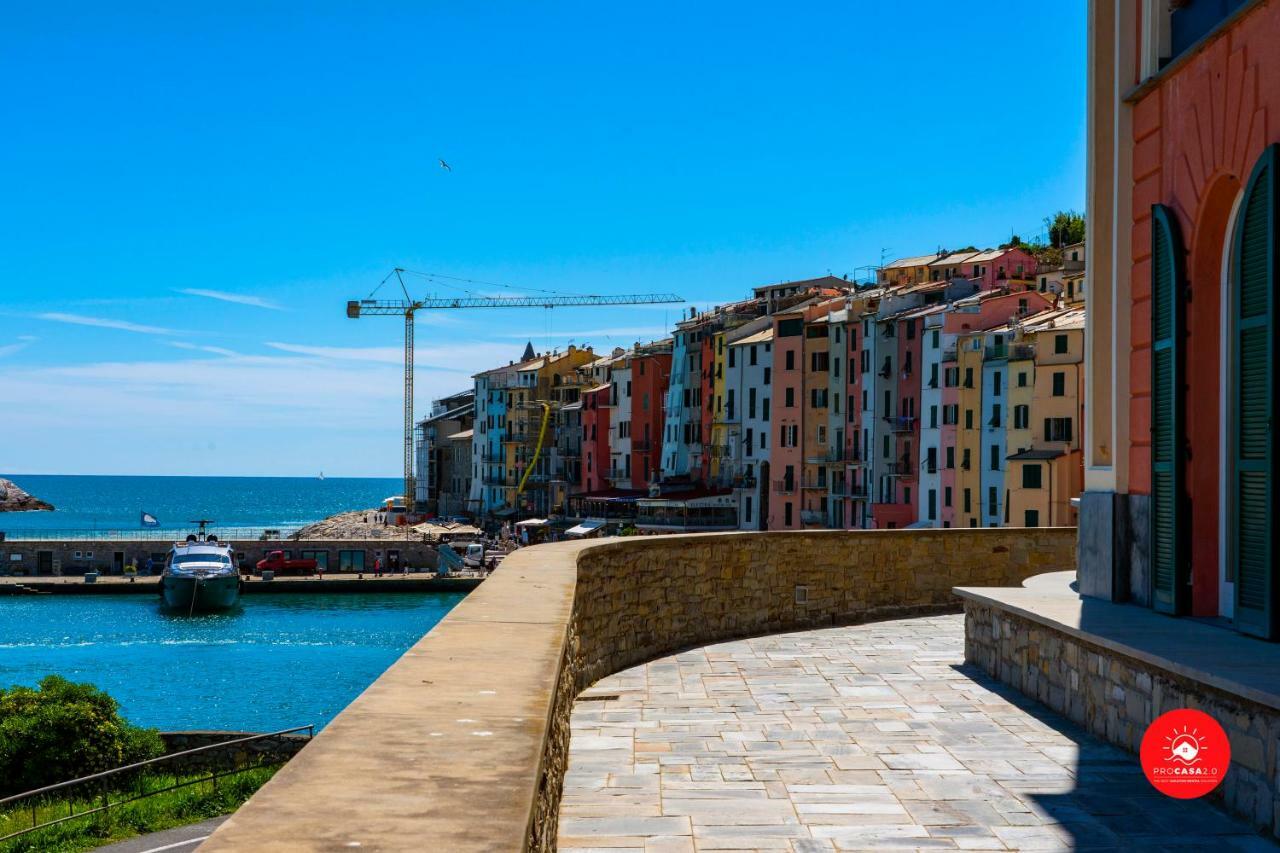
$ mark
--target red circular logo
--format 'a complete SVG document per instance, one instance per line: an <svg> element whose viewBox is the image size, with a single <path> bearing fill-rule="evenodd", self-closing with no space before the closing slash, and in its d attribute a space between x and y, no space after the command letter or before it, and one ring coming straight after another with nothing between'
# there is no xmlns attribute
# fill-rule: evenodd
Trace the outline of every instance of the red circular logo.
<svg viewBox="0 0 1280 853"><path fill-rule="evenodd" d="M1224 730L1212 717L1198 710L1182 709L1165 713L1152 722L1145 732L1140 749L1140 760L1147 778L1158 791L1175 798L1188 799L1200 797L1210 792L1222 781L1230 761L1230 745Z"/></svg>

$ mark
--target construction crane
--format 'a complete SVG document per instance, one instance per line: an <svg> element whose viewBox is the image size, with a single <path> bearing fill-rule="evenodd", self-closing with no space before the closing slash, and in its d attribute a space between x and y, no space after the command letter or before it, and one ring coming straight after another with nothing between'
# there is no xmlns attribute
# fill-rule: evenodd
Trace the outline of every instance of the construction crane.
<svg viewBox="0 0 1280 853"><path fill-rule="evenodd" d="M403 441L404 499L407 510L411 512L416 502L413 435L414 431L414 334L416 313L421 310L484 308L573 307L591 307L648 304L681 303L684 298L671 294L594 295L554 295L491 297L474 296L412 299L403 280L404 268L394 268L393 273L400 285L404 299L387 300L370 298L348 301L346 312L348 318L357 319L363 316L396 316L404 318L404 432Z"/></svg>

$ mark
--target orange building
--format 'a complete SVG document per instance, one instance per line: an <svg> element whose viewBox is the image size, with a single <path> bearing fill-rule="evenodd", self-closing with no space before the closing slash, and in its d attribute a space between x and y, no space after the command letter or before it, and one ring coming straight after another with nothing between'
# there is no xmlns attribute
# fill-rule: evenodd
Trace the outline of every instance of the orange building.
<svg viewBox="0 0 1280 853"><path fill-rule="evenodd" d="M1080 581L1084 593L1114 600L1130 599L1170 614L1225 618L1243 632L1280 639L1280 551L1273 514L1277 501L1276 441L1277 391L1276 349L1280 208L1276 184L1280 161L1280 3L1255 0L1146 0L1094 0L1090 3L1088 244L1089 260L1085 490L1081 505Z"/></svg>

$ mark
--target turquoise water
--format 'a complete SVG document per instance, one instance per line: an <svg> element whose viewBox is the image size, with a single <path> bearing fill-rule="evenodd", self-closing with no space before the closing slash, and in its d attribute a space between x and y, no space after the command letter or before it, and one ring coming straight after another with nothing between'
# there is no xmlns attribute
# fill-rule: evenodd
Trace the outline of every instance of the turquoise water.
<svg viewBox="0 0 1280 853"><path fill-rule="evenodd" d="M165 529L187 529L189 520L201 518L213 519L219 527L293 527L324 518L337 512L377 507L383 498L403 492L403 480L385 478L325 478L212 477L95 476L1 474L37 498L55 505L56 511L0 514L0 529L139 529L142 510L154 515Z"/></svg>
<svg viewBox="0 0 1280 853"><path fill-rule="evenodd" d="M89 681L115 696L129 720L164 730L203 729L266 731L329 721L464 597L462 593L332 595L278 594L248 596L234 612L188 617L164 613L152 595L0 597L0 685L35 684L44 674L58 674L75 681Z"/></svg>

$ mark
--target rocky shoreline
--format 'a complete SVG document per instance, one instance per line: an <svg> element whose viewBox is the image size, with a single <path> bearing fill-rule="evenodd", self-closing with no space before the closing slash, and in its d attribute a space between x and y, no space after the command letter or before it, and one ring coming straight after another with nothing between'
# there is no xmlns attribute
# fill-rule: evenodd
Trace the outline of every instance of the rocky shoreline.
<svg viewBox="0 0 1280 853"><path fill-rule="evenodd" d="M51 504L34 497L8 479L0 478L0 512L41 511L52 511L56 508Z"/></svg>
<svg viewBox="0 0 1280 853"><path fill-rule="evenodd" d="M385 525L377 521L380 510L371 509L339 513L323 520L304 526L290 536L295 539L361 540L370 539L405 539L407 535L413 535L404 528L391 525Z"/></svg>

